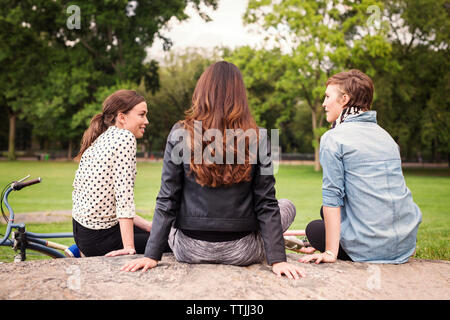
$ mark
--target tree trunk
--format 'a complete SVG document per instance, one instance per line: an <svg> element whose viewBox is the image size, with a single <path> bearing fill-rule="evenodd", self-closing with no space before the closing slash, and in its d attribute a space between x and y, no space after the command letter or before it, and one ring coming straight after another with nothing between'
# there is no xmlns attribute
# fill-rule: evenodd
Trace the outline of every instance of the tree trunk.
<svg viewBox="0 0 450 320"><path fill-rule="evenodd" d="M72 140L69 140L68 151L67 155L67 159L70 160L72 159L72 154L73 144Z"/></svg>
<svg viewBox="0 0 450 320"><path fill-rule="evenodd" d="M15 148L15 141L16 121L16 115L12 112L9 116L9 132L8 151L8 160L14 160L16 159Z"/></svg>
<svg viewBox="0 0 450 320"><path fill-rule="evenodd" d="M314 152L314 170L316 171L320 171L319 153L319 149L320 137L317 137L316 129L317 127L317 122L316 113L314 109L311 109L312 119L313 140Z"/></svg>
<svg viewBox="0 0 450 320"><path fill-rule="evenodd" d="M314 161L314 170L316 171L320 171L321 167L320 168L319 153L319 144L320 142L318 138L315 138L317 143L317 145L314 149L315 160Z"/></svg>
<svg viewBox="0 0 450 320"><path fill-rule="evenodd" d="M147 148L149 156L147 157L151 158L152 156L152 150L153 152L152 147L152 142L151 140L147 140L147 145L148 143Z"/></svg>
<svg viewBox="0 0 450 320"><path fill-rule="evenodd" d="M434 138L432 141L431 147L432 145L432 162L435 163L436 161L436 157L437 159L436 154L437 152L436 141Z"/></svg>

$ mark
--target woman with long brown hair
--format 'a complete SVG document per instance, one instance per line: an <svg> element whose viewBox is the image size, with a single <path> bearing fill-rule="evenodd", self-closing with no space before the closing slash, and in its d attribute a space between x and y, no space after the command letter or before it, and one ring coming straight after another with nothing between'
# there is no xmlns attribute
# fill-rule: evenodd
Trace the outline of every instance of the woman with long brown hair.
<svg viewBox="0 0 450 320"><path fill-rule="evenodd" d="M88 128L83 135L80 151L75 159L79 161L79 167L76 172L73 184L73 231L76 244L82 253L86 256L97 256L106 254L110 256L139 253L143 253L151 228L151 223L135 214L134 195L134 183L136 172L136 138L141 138L148 123L147 116L147 106L144 98L132 90L119 90L110 95L103 103L103 111L92 118Z"/></svg>
<svg viewBox="0 0 450 320"><path fill-rule="evenodd" d="M167 141L164 157L161 185L154 214L152 231L145 250L145 257L131 261L121 269L127 271L146 270L157 266L168 240L177 261L189 263L218 263L244 266L265 261L272 266L274 273L297 279L305 274L300 268L286 262L286 258L283 235L295 218L295 206L288 200L277 201L275 194L275 180L270 161L262 161L255 153L255 146L270 147L269 139L263 137L249 110L244 83L239 69L231 63L220 61L208 67L198 81L193 95L191 108L187 111L185 119L174 125Z"/></svg>

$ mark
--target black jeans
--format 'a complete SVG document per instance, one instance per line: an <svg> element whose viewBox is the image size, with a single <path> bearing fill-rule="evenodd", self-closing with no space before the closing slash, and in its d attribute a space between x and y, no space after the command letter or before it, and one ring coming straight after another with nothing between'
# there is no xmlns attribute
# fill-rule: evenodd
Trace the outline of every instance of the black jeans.
<svg viewBox="0 0 450 320"><path fill-rule="evenodd" d="M120 230L119 223L108 229L95 230L87 228L83 226L73 219L73 230L75 242L79 249L86 257L93 256L102 256L111 251L123 249L123 245ZM138 254L144 254L146 244L150 234L150 233L134 226L134 240L136 252Z"/></svg>
<svg viewBox="0 0 450 320"><path fill-rule="evenodd" d="M320 210L320 215L322 219L318 220L311 221L307 226L305 231L308 240L312 247L313 247L321 252L324 252L326 248L326 240L325 225L323 219L324 219L323 214L323 205ZM341 260L346 260L351 261L351 259L343 249L340 245L337 258Z"/></svg>

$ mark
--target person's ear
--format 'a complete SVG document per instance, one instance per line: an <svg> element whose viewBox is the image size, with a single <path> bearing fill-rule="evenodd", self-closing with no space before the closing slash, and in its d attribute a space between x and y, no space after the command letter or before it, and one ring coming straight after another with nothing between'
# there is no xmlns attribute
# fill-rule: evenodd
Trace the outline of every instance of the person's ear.
<svg viewBox="0 0 450 320"><path fill-rule="evenodd" d="M119 112L116 117L116 124L121 125L119 126L124 126L126 123L126 118L124 113Z"/></svg>
<svg viewBox="0 0 450 320"><path fill-rule="evenodd" d="M344 93L342 97L342 102L343 106L346 106L350 99L350 96L346 93Z"/></svg>

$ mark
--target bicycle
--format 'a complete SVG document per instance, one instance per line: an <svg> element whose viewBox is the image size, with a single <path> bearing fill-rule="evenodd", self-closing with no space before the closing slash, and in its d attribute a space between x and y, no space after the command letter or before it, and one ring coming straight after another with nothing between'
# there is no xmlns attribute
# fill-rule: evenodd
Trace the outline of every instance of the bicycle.
<svg viewBox="0 0 450 320"><path fill-rule="evenodd" d="M41 178L34 179L26 182L23 182L30 177L29 175L18 181L14 181L6 185L2 192L0 206L3 217L7 223L5 235L0 240L0 246L10 246L15 252L19 251L19 253L15 255L14 262L25 261L26 259L26 250L32 250L46 255L52 258L80 257L79 251L76 245L68 246L43 239L62 238L73 238L73 233L35 233L27 231L24 223L14 223L14 212L8 201L9 194L13 191L18 191L24 188L42 182ZM9 213L9 217L6 216L3 207L3 203L4 203ZM13 228L17 230L12 232Z"/></svg>

